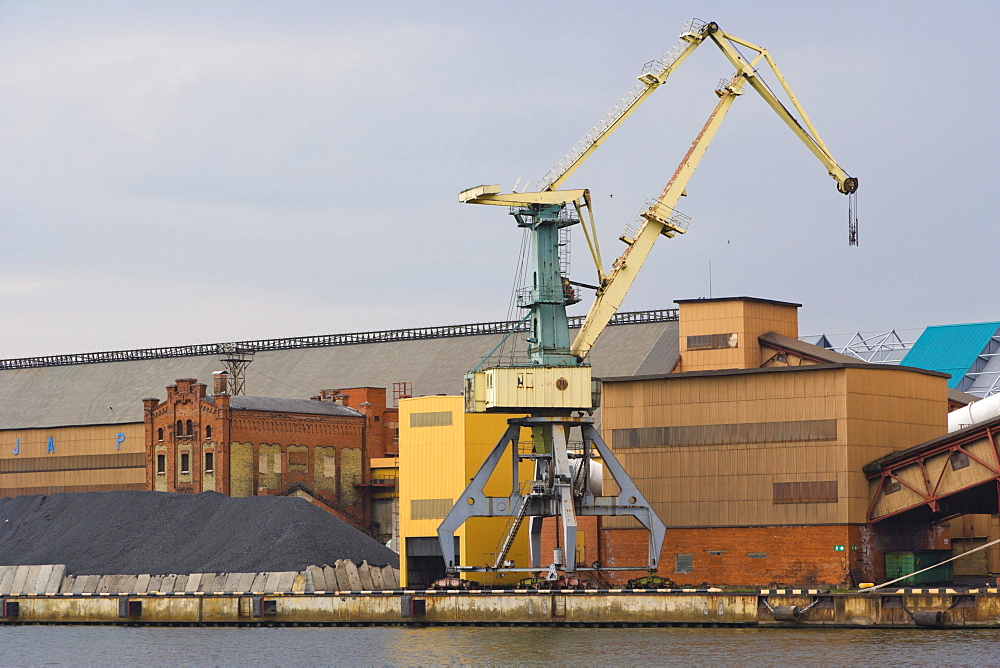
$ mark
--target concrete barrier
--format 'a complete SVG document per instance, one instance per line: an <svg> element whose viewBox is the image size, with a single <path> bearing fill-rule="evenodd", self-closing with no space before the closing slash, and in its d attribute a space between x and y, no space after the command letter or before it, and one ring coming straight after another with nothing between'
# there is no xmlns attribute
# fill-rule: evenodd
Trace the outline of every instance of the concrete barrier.
<svg viewBox="0 0 1000 668"><path fill-rule="evenodd" d="M398 589L398 569L389 566L381 567L369 565L365 561L359 566L348 560L339 560L334 565L310 566L303 571L248 573L143 574L137 575L109 574L67 574L65 565L57 564L10 566L0 566L0 596L59 594L86 595L116 594L235 593L292 593L380 591Z"/></svg>

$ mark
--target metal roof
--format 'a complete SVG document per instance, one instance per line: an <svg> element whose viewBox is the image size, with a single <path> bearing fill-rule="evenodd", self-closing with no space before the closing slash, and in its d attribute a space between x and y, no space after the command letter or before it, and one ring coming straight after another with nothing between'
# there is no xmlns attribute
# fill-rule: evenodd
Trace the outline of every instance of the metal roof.
<svg viewBox="0 0 1000 668"><path fill-rule="evenodd" d="M781 301L777 300L746 296L738 296L736 297L704 298L679 299L674 302L680 304L702 303L725 302L739 301L768 304L782 306L787 306L799 308L803 305L799 303Z"/></svg>
<svg viewBox="0 0 1000 668"><path fill-rule="evenodd" d="M246 391L256 396L307 399L322 389L361 387L392 387L392 382L411 382L414 396L462 393L464 375L495 347L502 337L498 334L471 335L257 351L246 372ZM0 429L24 429L62 426L135 423L143 420L142 397L165 397L165 387L179 378L195 378L210 384L213 372L221 368L218 355L198 355L74 364L0 370ZM677 359L669 354L659 356L655 351L659 345L676 345L678 326L676 320L615 325L606 329L589 355L595 377L634 375L642 365L644 373L669 373Z"/></svg>
<svg viewBox="0 0 1000 668"><path fill-rule="evenodd" d="M861 361L854 361L850 363L833 363L811 364L795 366L782 366L689 371L680 373L637 375L622 377L604 377L601 382L608 383L671 379L679 379L697 377L702 377L763 374L813 372L825 370L854 369L885 371L891 372L900 370L941 377L947 375L935 371L912 367L906 367L899 365L886 365L874 364Z"/></svg>
<svg viewBox="0 0 1000 668"><path fill-rule="evenodd" d="M857 358L851 357L826 348L782 335L772 331L758 337L758 341L763 345L780 348L801 355L829 363L855 363L859 361Z"/></svg>
<svg viewBox="0 0 1000 668"><path fill-rule="evenodd" d="M326 401L320 401L309 399L297 399L235 395L230 398L230 407L237 410L320 415L358 417L363 414L352 408ZM209 396L208 399L214 403L214 397Z"/></svg>
<svg viewBox="0 0 1000 668"><path fill-rule="evenodd" d="M957 389L962 382L965 374L976 361L992 338L1000 329L1000 322L975 323L934 326L927 327L901 362L902 365L934 370L950 374L949 387Z"/></svg>

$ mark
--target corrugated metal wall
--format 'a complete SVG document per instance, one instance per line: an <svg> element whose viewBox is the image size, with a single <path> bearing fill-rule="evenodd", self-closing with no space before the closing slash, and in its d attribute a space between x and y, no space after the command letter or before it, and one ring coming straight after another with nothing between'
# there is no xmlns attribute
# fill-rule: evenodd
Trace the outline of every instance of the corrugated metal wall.
<svg viewBox="0 0 1000 668"><path fill-rule="evenodd" d="M0 431L0 496L8 496L79 491L145 490L145 437L143 424L129 424Z"/></svg>
<svg viewBox="0 0 1000 668"><path fill-rule="evenodd" d="M944 434L947 402L945 379L894 367L878 367L873 369L797 367L739 374L675 376L662 379L605 383L603 402L604 433L624 465L669 527L738 526L802 524L864 523L868 496L867 482L862 472L863 465L886 454ZM609 519L605 526L615 526L622 522Z"/></svg>

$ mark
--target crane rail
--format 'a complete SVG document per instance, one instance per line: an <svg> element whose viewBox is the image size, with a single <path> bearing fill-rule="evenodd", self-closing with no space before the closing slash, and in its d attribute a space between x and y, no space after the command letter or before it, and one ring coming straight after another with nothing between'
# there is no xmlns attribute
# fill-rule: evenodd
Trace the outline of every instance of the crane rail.
<svg viewBox="0 0 1000 668"><path fill-rule="evenodd" d="M477 323L391 330L384 330L350 333L179 346L5 359L0 360L0 370L9 370L87 364L227 354L237 351L241 353L377 343L484 335L505 334L515 327L522 331L527 331L527 322L511 321ZM617 313L612 320L611 325L619 325L664 322L677 320L677 309L654 310ZM573 316L568 319L570 328L579 328L583 324L584 316Z"/></svg>

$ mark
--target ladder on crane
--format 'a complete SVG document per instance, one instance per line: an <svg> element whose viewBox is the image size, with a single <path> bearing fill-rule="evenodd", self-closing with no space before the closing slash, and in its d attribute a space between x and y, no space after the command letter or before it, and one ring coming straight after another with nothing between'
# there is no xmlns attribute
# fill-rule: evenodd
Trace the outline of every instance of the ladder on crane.
<svg viewBox="0 0 1000 668"><path fill-rule="evenodd" d="M498 569L502 567L513 545L518 532L520 529L527 514L527 510L529 506L529 498L530 494L522 494L521 501L516 514L511 520L500 544L494 564L494 569ZM530 487L531 483L522 484L522 489Z"/></svg>

